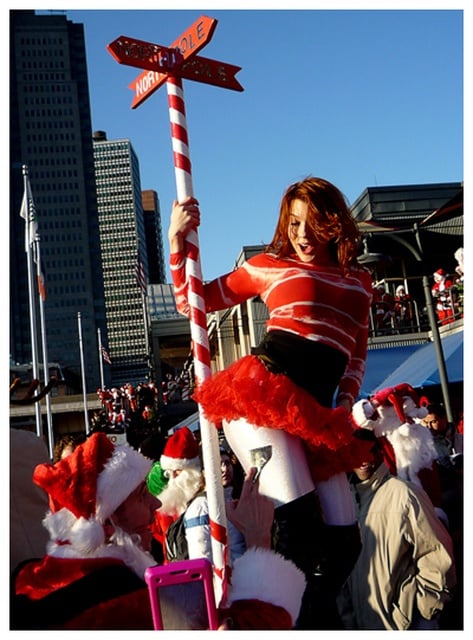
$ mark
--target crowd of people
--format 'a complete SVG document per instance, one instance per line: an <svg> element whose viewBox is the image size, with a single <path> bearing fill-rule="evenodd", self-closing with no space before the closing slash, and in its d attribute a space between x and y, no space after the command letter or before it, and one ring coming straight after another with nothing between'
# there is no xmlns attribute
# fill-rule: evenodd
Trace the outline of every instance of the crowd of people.
<svg viewBox="0 0 473 640"><path fill-rule="evenodd" d="M421 304L409 294L405 284L400 284L392 289L384 282L373 282L373 291L371 329L376 335L386 335L398 333L408 333L419 329L419 325L425 312L425 303ZM448 274L444 268L437 269L432 275L432 281L431 292L439 325L445 325L463 317L464 295L464 273L463 248L459 248L454 254L457 264L454 274Z"/></svg>
<svg viewBox="0 0 473 640"><path fill-rule="evenodd" d="M164 404L171 404L179 402L184 402L190 400L193 392L193 379L191 371L184 368L181 372L173 374L167 373L164 380L162 382L162 392Z"/></svg>
<svg viewBox="0 0 473 640"><path fill-rule="evenodd" d="M462 528L455 519L461 501L450 505L454 522L443 523L424 489L392 472L381 455L378 436L354 423L352 413L365 373L372 295L371 273L357 262L360 236L343 195L331 182L310 176L288 187L283 195L276 229L268 249L229 273L203 285L207 311L223 309L259 295L270 310L264 340L248 355L198 384L193 394L209 421L219 429L221 477L226 502L228 589L217 606L221 630L391 630L461 628L459 546ZM212 560L211 539L213 533L201 441L188 427L181 427L150 454L142 446L113 442L106 429L94 431L84 442L75 442L52 463L40 462L32 472L32 482L46 494L48 507L43 522L50 538L42 555L22 558L11 570L11 629L153 629L149 592L143 577L148 567L199 558ZM169 231L171 271L178 311L191 315L186 267L187 236L200 225L198 201L191 197L173 203ZM119 398L102 396L111 422L124 408L135 414L142 410L132 389L124 389ZM456 446L444 432L438 437L439 461L451 462L458 475ZM422 427L433 431L441 416L429 405ZM181 610L173 629L194 628ZM453 541L451 525L460 536Z"/></svg>
<svg viewBox="0 0 473 640"><path fill-rule="evenodd" d="M24 523L30 487L15 504L21 514L11 522L21 521L31 535L38 529L41 519L48 535L40 538L44 551L16 553L12 564L11 629L153 629L148 592L143 576L148 566L196 558L212 559L210 523L200 439L185 425L168 438L158 459L147 458L128 444L116 445L101 431L79 440L63 439L62 453L53 464L47 462L46 448L29 470L36 487L39 510ZM439 464L446 470L442 477L443 506L448 514L448 526L439 518L427 492L389 472L380 441L369 429L355 429L354 436L369 444L367 457L347 475L361 541L345 580L338 580L334 560L322 555L319 570L322 584L330 577L337 582L329 594L312 602L313 629L461 629L462 609L460 594L462 527L461 483L456 469L460 439L444 421L441 407L430 405L421 425L434 432ZM219 610L221 629L297 629L308 581L297 564L275 550L275 509L273 500L261 494L255 468L250 468L245 479L243 469L223 437L220 446L221 478L226 500L229 567L231 571L229 598ZM193 621L175 619L173 629L189 629ZM344 565L345 546L336 546L340 562ZM24 440L20 458L26 459L28 449ZM35 434L22 432L30 439L41 442ZM323 544L322 537L312 539L313 546ZM21 544L21 526L14 545Z"/></svg>

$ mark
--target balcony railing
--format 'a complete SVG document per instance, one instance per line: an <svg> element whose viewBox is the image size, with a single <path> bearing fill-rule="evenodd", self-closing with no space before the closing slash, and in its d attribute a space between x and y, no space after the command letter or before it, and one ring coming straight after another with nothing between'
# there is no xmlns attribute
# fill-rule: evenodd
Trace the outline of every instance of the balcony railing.
<svg viewBox="0 0 473 640"><path fill-rule="evenodd" d="M421 305L415 299L398 300L393 297L391 306L385 302L373 303L370 313L370 327L369 334L371 338L393 335L408 334L428 332L431 328L425 303ZM437 326L442 327L463 319L463 292L457 285L448 290L449 298L448 308L443 318L438 318ZM434 299L434 307L437 301Z"/></svg>

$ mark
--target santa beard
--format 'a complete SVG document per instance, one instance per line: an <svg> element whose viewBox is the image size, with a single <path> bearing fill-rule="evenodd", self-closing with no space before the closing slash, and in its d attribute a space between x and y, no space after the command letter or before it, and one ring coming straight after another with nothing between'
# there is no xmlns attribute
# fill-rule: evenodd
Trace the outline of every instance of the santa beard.
<svg viewBox="0 0 473 640"><path fill-rule="evenodd" d="M173 517L178 517L184 512L188 504L200 490L203 484L203 475L201 471L196 469L183 469L179 475L169 479L169 482L165 489L159 494L158 498L162 505L158 511Z"/></svg>

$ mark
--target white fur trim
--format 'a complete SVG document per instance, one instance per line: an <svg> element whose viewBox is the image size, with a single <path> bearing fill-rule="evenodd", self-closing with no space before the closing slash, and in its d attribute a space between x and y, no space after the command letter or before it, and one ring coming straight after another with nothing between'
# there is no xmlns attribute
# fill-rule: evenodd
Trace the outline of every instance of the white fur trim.
<svg viewBox="0 0 473 640"><path fill-rule="evenodd" d="M97 548L104 544L105 540L105 532L102 524L98 522L95 518L87 519L80 517L76 521L70 531L69 538L72 546L76 548L78 552L82 553L86 557Z"/></svg>
<svg viewBox="0 0 473 640"><path fill-rule="evenodd" d="M418 472L423 468L431 469L433 462L437 457L437 454L432 434L428 429L419 423L415 422L413 423L404 423L390 433L387 433L387 437L393 448L395 454L398 476L406 480L410 480L421 486L418 476Z"/></svg>
<svg viewBox="0 0 473 640"><path fill-rule="evenodd" d="M182 458L174 458L167 456L163 454L160 459L160 463L163 470L176 470L188 468L201 469L201 462L199 457L194 458L190 459Z"/></svg>
<svg viewBox="0 0 473 640"><path fill-rule="evenodd" d="M237 600L256 599L284 608L290 615L294 624L299 614L302 598L306 585L306 580L303 572L290 561L273 551L259 548L251 548L235 561L232 573L232 584L229 593L229 605Z"/></svg>
<svg viewBox="0 0 473 640"><path fill-rule="evenodd" d="M152 466L152 461L144 456L128 444L116 445L112 456L108 460L97 481L96 516L98 521L103 523L145 479Z"/></svg>
<svg viewBox="0 0 473 640"><path fill-rule="evenodd" d="M82 517L78 518L66 508L62 508L57 513L48 512L43 520L43 524L50 534L50 544L51 548L72 547L82 557L87 557L91 554L99 547L104 544L105 536L103 525L94 518L86 519ZM51 552L50 555L56 555Z"/></svg>
<svg viewBox="0 0 473 640"><path fill-rule="evenodd" d="M352 408L352 416L355 423L359 428L365 428L371 430L373 430L370 420L374 413L375 409L371 403L367 399L362 399L354 404Z"/></svg>
<svg viewBox="0 0 473 640"><path fill-rule="evenodd" d="M46 528L50 535L51 540L55 541L64 542L68 541L70 532L77 519L73 513L65 508L63 508L54 513L48 511L43 520L43 526Z"/></svg>
<svg viewBox="0 0 473 640"><path fill-rule="evenodd" d="M86 553L83 549L71 544L58 544L56 539L53 535L47 545L47 554L54 557L67 559L80 558L115 558L123 561L128 567L134 571L137 576L144 580L144 573L147 568L156 564L156 561L150 553L143 550L139 541L136 540L137 536L129 534L116 526L109 543L103 543ZM58 514L49 514L43 521L43 525L48 520L51 525L50 515L54 516ZM73 519L74 517L72 513L68 512ZM95 521L95 525L102 527ZM68 511L64 509L61 511Z"/></svg>

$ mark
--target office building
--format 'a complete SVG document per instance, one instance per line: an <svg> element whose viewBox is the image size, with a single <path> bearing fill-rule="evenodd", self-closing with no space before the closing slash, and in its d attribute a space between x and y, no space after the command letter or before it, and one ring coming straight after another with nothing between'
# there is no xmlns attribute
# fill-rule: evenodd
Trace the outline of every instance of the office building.
<svg viewBox="0 0 473 640"><path fill-rule="evenodd" d="M98 328L106 341L105 308L94 169L88 82L83 25L70 22L63 14L37 15L31 10L14 11L10 12L10 318L10 355L15 363L28 364L32 358L25 245L25 220L19 216L23 192L22 164L27 166L36 210L46 284L45 321L49 361L58 363L63 371L70 371L80 387L82 370L85 375L87 390L96 390L100 381L97 336ZM84 366L81 365L78 312L81 317Z"/></svg>
<svg viewBox="0 0 473 640"><path fill-rule="evenodd" d="M145 293L148 280L148 264L138 159L129 139L108 140L104 131L98 131L93 134L93 143L99 217L100 241L102 254L108 345L105 345L110 356L113 386L120 386L128 382L135 384L147 380L150 374L151 358L149 332L149 324ZM137 264L141 267L141 287L137 276Z"/></svg>

